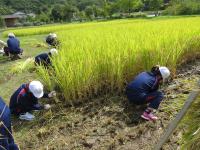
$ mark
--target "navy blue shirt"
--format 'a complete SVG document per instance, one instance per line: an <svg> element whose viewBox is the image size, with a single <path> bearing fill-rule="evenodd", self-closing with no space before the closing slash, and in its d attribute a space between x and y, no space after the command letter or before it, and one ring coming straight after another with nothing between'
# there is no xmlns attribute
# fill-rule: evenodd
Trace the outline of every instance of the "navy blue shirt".
<svg viewBox="0 0 200 150"><path fill-rule="evenodd" d="M9 108L5 103L1 97L0 98L0 112L1 116L0 120L2 121L4 125L1 125L0 128L0 144L2 147L0 147L1 150L3 146L4 149L9 150L18 150L18 147L14 142L13 136L11 135L12 133L11 127L10 110Z"/></svg>
<svg viewBox="0 0 200 150"><path fill-rule="evenodd" d="M18 39L14 37L9 37L8 41L7 39L7 44L9 48L10 51L16 52L20 52L21 51L20 47L20 43Z"/></svg>
<svg viewBox="0 0 200 150"><path fill-rule="evenodd" d="M39 109L43 109L43 106L38 103L38 98L37 98L30 92L28 88L28 84L22 84L14 93L11 97L9 106L12 114L20 115L18 114L28 112L35 109L41 110ZM46 92L43 96L43 98L48 98L48 94Z"/></svg>
<svg viewBox="0 0 200 150"><path fill-rule="evenodd" d="M154 91L158 90L159 86L159 82L156 75L150 72L143 72L141 73L137 76L136 77L132 82L128 84L127 89L127 90L131 91L132 94L136 96L144 96L149 93Z"/></svg>
<svg viewBox="0 0 200 150"><path fill-rule="evenodd" d="M39 54L39 55L35 57L35 63L39 65L42 65L47 66L51 65L50 54L46 53L41 53L43 54Z"/></svg>

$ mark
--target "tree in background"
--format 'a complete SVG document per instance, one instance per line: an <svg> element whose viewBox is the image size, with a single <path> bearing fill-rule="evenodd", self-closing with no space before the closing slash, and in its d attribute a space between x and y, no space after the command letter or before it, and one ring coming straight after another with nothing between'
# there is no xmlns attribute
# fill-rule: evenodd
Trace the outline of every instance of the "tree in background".
<svg viewBox="0 0 200 150"><path fill-rule="evenodd" d="M118 0L117 2L117 6L118 6L121 12L129 13L129 15L132 11L133 12L141 10L144 6L144 5L142 1L143 0Z"/></svg>
<svg viewBox="0 0 200 150"><path fill-rule="evenodd" d="M81 11L77 12L77 17L80 22L82 22L86 20L87 20L87 18L85 12L86 11Z"/></svg>
<svg viewBox="0 0 200 150"><path fill-rule="evenodd" d="M4 19L0 17L0 27L5 27L5 23Z"/></svg>
<svg viewBox="0 0 200 150"><path fill-rule="evenodd" d="M13 9L4 5L0 5L0 15L4 15L9 14L14 12Z"/></svg>
<svg viewBox="0 0 200 150"><path fill-rule="evenodd" d="M143 14L145 16L146 11L154 11L157 16L159 11L166 9L165 14L173 15L200 14L200 4L199 0L0 0L0 15L12 14L18 11L26 13L34 13L38 16L34 19L29 19L24 21L28 22L32 22L35 24L42 22L46 23L55 22L69 22L79 20L81 21L99 19L105 19L127 17L135 17L136 12L140 12L139 15ZM21 23L24 24L23 20Z"/></svg>
<svg viewBox="0 0 200 150"><path fill-rule="evenodd" d="M91 20L95 19L94 18L94 11L92 6L87 6L85 10L86 17Z"/></svg>
<svg viewBox="0 0 200 150"><path fill-rule="evenodd" d="M78 12L78 9L77 8L72 6L68 4L66 4L63 9L63 14L62 12L63 16L63 20L66 21L71 22L72 20L72 18L73 20Z"/></svg>
<svg viewBox="0 0 200 150"><path fill-rule="evenodd" d="M50 22L50 18L48 14L42 13L41 14L37 16L37 20L40 22L49 23Z"/></svg>
<svg viewBox="0 0 200 150"><path fill-rule="evenodd" d="M172 0L169 5L169 6L164 12L164 14L173 15L190 15L195 14L193 15L200 14L200 4L199 0Z"/></svg>
<svg viewBox="0 0 200 150"><path fill-rule="evenodd" d="M64 15L63 13L64 7L63 5L58 4L54 6L51 12L51 18L54 20L52 21L58 22L62 20Z"/></svg>
<svg viewBox="0 0 200 150"><path fill-rule="evenodd" d="M164 3L164 1L162 0L143 0L144 6L144 10L148 10L155 11L155 15L157 16L158 14L158 10L160 10L160 9Z"/></svg>

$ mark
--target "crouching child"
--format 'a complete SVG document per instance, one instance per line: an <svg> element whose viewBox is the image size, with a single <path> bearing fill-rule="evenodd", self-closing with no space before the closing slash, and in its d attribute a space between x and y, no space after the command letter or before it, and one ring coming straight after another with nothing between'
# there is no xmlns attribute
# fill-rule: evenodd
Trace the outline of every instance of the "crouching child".
<svg viewBox="0 0 200 150"><path fill-rule="evenodd" d="M159 108L159 106L163 99L163 93L160 91L158 91L159 86L170 76L170 72L168 68L166 67L162 67L156 66L152 68L151 72L143 72L141 73L137 76L135 78L131 83L129 83L126 89L126 94L129 101L135 104L139 105L148 104L148 106L144 112L144 113L140 116L146 120L153 121L157 120L159 118L152 113Z"/></svg>
<svg viewBox="0 0 200 150"><path fill-rule="evenodd" d="M54 91L53 91L49 93L44 93L42 83L38 81L33 81L31 82L26 84L22 84L14 93L11 97L9 106L12 114L19 116L20 119L25 120L32 120L36 117L29 112L34 111L36 111L44 109L49 109L51 106L49 104L43 105L39 104L38 101L41 98L50 98L56 96L56 92Z"/></svg>
<svg viewBox="0 0 200 150"><path fill-rule="evenodd" d="M35 64L38 65L42 65L46 67L47 67L52 65L51 58L59 53L58 52L57 50L53 48L54 49L51 49L49 53L45 53L39 54L39 55L35 57Z"/></svg>

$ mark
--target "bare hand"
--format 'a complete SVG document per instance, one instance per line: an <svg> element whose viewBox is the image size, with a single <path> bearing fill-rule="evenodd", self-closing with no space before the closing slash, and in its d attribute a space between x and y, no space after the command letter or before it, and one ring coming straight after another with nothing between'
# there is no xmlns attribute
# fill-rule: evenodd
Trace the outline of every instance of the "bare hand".
<svg viewBox="0 0 200 150"><path fill-rule="evenodd" d="M47 104L45 104L44 107L45 110L47 110L51 108L51 105Z"/></svg>
<svg viewBox="0 0 200 150"><path fill-rule="evenodd" d="M57 96L56 95L56 91L53 91L49 93L48 96L50 98Z"/></svg>

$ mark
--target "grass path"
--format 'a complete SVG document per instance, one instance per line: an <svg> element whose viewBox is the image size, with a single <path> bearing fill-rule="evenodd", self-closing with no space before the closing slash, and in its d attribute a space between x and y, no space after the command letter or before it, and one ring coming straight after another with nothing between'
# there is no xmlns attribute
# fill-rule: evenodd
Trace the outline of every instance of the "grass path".
<svg viewBox="0 0 200 150"><path fill-rule="evenodd" d="M35 73L31 73L27 71L26 71L21 74L12 74L10 70L19 62L22 62L26 60L27 58L36 56L39 53L47 51L47 49L48 48L44 47L43 41L44 35L39 35L41 36L37 36L21 37L19 38L21 42L21 46L24 50L24 52L23 59L15 61L10 61L10 59L9 58L0 56L0 94L8 104L9 100L9 99L14 90L18 88L22 83L25 83L36 78ZM0 35L0 38L5 41L8 39L3 38L2 39Z"/></svg>

